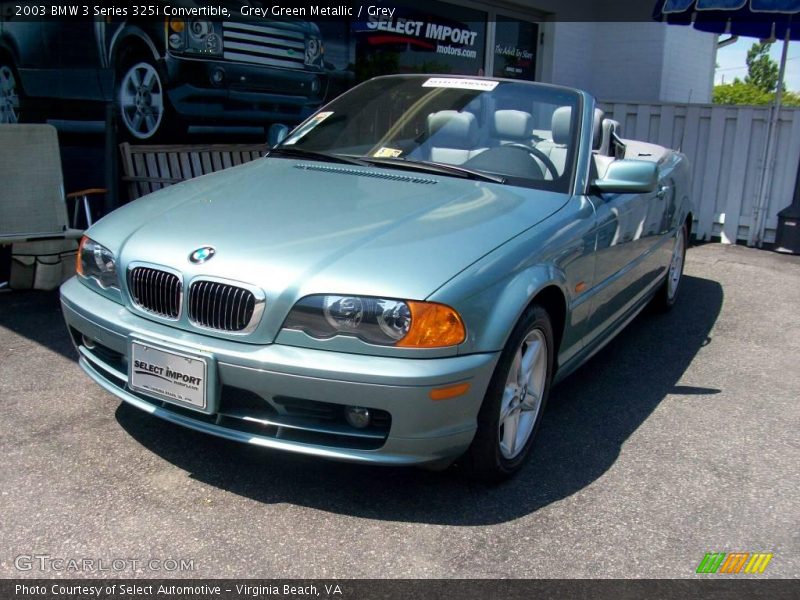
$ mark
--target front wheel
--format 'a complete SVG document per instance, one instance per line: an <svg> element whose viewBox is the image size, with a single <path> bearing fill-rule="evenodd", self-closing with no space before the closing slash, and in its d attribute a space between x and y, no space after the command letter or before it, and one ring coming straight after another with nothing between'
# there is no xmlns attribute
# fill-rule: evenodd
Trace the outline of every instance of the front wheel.
<svg viewBox="0 0 800 600"><path fill-rule="evenodd" d="M508 478L518 471L528 457L545 408L552 378L554 350L552 325L548 314L541 306L532 305L522 317L512 333L495 370L478 417L478 426L475 437L464 458L463 464L472 476L483 481L498 482Z"/></svg>

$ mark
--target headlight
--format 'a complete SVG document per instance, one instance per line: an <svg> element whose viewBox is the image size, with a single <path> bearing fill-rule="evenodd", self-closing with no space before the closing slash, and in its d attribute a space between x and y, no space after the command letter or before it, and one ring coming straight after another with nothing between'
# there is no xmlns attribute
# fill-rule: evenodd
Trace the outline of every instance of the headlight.
<svg viewBox="0 0 800 600"><path fill-rule="evenodd" d="M466 334L462 320L455 310L442 304L369 297L330 295L313 295L302 299L295 305L284 323L284 328L300 330L315 338L325 339L340 335L354 336L368 343L401 347L431 348L456 345L464 341Z"/></svg>
<svg viewBox="0 0 800 600"><path fill-rule="evenodd" d="M103 246L85 236L81 240L78 252L76 269L79 275L86 278L93 278L104 288L111 287L119 289L115 258L112 252Z"/></svg>
<svg viewBox="0 0 800 600"><path fill-rule="evenodd" d="M311 37L306 40L305 61L305 65L311 65L317 62L323 51L322 41L318 38Z"/></svg>
<svg viewBox="0 0 800 600"><path fill-rule="evenodd" d="M223 42L217 26L214 22L204 19L191 19L187 21L182 19L173 18L168 21L168 41L170 49L176 52L181 52L210 55L221 55L223 50Z"/></svg>

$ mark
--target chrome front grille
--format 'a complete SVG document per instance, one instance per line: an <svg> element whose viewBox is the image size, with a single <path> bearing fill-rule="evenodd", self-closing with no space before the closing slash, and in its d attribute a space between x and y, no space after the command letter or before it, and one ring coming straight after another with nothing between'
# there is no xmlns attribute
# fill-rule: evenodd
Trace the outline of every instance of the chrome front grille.
<svg viewBox="0 0 800 600"><path fill-rule="evenodd" d="M189 288L188 303L188 313L190 321L197 325L216 330L232 332L242 332L248 330L257 323L256 309L261 305L255 295L249 290L236 286L209 280L194 281Z"/></svg>
<svg viewBox="0 0 800 600"><path fill-rule="evenodd" d="M180 316L182 292L182 283L179 277L171 273L156 269L144 267L136 267L130 271L128 284L132 299L135 304L144 310L165 318L176 319Z"/></svg>
<svg viewBox="0 0 800 600"><path fill-rule="evenodd" d="M229 21L223 21L224 59L232 61L244 62L292 69L305 68L305 35L301 32L276 27Z"/></svg>

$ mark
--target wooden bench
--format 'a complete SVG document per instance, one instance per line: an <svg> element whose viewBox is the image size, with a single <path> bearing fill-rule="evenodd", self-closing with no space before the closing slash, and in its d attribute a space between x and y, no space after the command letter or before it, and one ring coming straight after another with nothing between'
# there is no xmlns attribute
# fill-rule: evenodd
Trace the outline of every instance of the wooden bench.
<svg viewBox="0 0 800 600"><path fill-rule="evenodd" d="M128 200L134 200L142 196L176 183L255 160L263 156L268 150L267 144L164 145L134 145L124 143L119 145L122 156L123 174L122 181L127 184Z"/></svg>

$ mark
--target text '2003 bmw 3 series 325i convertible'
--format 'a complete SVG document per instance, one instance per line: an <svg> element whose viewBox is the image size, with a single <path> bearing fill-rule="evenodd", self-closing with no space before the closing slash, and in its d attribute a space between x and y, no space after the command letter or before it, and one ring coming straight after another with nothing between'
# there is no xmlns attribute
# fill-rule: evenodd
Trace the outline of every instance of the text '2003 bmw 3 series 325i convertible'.
<svg viewBox="0 0 800 600"><path fill-rule="evenodd" d="M552 385L587 360L651 301L668 310L677 298L691 221L688 162L682 154L661 147L622 138L618 123L605 118L590 95L576 89L500 80L412 75L380 77L363 83L327 105L295 129L263 159L161 190L116 210L89 229L80 246L78 274L60 288L64 315L85 371L101 386L130 404L168 421L234 440L307 455L377 464L440 466L456 459L478 478L497 481L516 472L528 456Z"/></svg>

